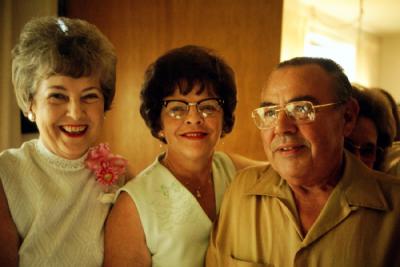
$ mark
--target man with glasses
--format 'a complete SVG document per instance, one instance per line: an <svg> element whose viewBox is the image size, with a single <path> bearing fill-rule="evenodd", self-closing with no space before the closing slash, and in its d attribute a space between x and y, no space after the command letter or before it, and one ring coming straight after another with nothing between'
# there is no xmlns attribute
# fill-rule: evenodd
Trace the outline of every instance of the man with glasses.
<svg viewBox="0 0 400 267"><path fill-rule="evenodd" d="M260 130L265 152L270 163L268 166L249 168L239 173L224 196L218 221L215 225L206 258L206 266L400 266L400 254L398 250L400 243L400 182L394 178L371 170L344 149L344 138L351 133L357 117L358 105L351 95L351 86L341 67L329 59L300 57L280 63L272 73L262 93L261 107L254 110L252 114L255 124Z"/></svg>

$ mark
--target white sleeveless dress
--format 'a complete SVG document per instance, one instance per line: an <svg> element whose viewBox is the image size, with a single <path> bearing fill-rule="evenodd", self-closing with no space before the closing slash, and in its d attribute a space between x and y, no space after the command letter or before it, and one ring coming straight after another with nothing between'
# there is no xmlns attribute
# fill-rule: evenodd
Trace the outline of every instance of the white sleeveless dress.
<svg viewBox="0 0 400 267"><path fill-rule="evenodd" d="M130 195L137 207L144 230L147 244L152 257L152 267L202 267L204 264L204 259L213 222L209 218L195 198L172 174L172 173L159 162L161 155L147 168L136 177L125 185L120 191L125 191ZM218 213L224 192L236 174L235 166L229 157L225 154L220 152L216 152L213 157L212 168L216 198L216 208Z"/></svg>
<svg viewBox="0 0 400 267"><path fill-rule="evenodd" d="M85 154L82 158L75 160L66 160L53 154L38 140L33 140L23 144L19 149L11 149L3 151L0 155L0 177L6 196L12 217L17 227L18 232L22 240L19 251L19 266L69 266L101 266L103 261L103 226L111 204L101 203L102 190L99 184L95 181L95 176L84 166Z"/></svg>

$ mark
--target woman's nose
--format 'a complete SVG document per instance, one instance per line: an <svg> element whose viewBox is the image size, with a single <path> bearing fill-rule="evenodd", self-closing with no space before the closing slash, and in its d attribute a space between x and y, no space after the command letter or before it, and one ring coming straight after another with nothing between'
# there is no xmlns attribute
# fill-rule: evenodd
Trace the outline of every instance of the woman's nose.
<svg viewBox="0 0 400 267"><path fill-rule="evenodd" d="M68 109L68 114L71 118L75 120L79 120L81 118L84 111L84 108L81 102L77 100L72 100L69 102Z"/></svg>
<svg viewBox="0 0 400 267"><path fill-rule="evenodd" d="M198 124L202 123L204 119L203 117L200 113L197 108L197 105L190 105L188 108L188 112L185 118L185 123L190 124Z"/></svg>

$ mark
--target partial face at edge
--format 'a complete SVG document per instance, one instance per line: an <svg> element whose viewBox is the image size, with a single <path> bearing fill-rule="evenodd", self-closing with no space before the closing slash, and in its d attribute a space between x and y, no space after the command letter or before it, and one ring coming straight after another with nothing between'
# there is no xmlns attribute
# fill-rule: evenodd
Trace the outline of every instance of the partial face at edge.
<svg viewBox="0 0 400 267"><path fill-rule="evenodd" d="M359 117L356 123L356 125L352 132L348 138L354 146L358 146L358 149L354 149L348 148L352 153L369 167L372 168L376 160L376 154L378 134L375 125L371 119L364 117Z"/></svg>

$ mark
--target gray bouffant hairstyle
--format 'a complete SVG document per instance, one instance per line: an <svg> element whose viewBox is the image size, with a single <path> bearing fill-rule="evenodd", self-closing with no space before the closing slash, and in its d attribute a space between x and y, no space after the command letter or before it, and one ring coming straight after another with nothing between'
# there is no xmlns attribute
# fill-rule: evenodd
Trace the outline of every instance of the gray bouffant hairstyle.
<svg viewBox="0 0 400 267"><path fill-rule="evenodd" d="M97 27L83 20L60 17L38 17L29 21L23 28L18 41L12 52L12 80L18 104L23 113L26 115L30 108L32 100L42 80L46 79L53 75L63 75L78 78L93 75L99 75L101 88L104 98L104 111L109 110L115 93L116 71L116 57L113 45L109 41L98 29Z"/></svg>

